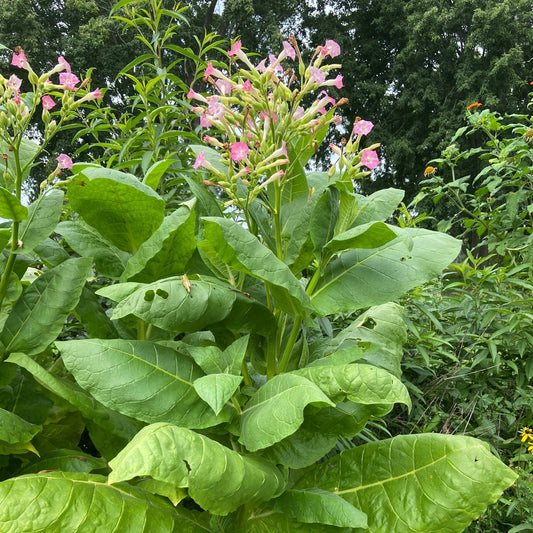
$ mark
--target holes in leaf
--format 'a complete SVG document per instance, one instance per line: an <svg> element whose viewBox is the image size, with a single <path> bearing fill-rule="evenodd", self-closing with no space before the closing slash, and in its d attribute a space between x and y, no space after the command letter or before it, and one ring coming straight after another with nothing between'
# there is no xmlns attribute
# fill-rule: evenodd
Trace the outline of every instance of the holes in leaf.
<svg viewBox="0 0 533 533"><path fill-rule="evenodd" d="M147 301L151 301L154 299L155 295L154 291L153 290L149 290L145 292L144 296L144 300Z"/></svg>
<svg viewBox="0 0 533 533"><path fill-rule="evenodd" d="M361 325L363 327L365 327L369 329L373 329L376 325L376 324L375 320L370 317L366 317L363 321Z"/></svg>

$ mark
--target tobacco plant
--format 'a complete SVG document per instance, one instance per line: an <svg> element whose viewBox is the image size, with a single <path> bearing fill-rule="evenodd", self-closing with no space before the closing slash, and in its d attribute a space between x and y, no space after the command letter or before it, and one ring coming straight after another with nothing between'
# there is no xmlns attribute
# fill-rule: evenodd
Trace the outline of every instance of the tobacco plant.
<svg viewBox="0 0 533 533"><path fill-rule="evenodd" d="M354 193L353 181L378 164L377 146L360 149L372 123L358 120L340 146L333 146L330 172L308 172L306 166L331 124L339 125L336 102L326 91L329 86L343 87L338 65L329 61L341 53L337 43L327 40L306 65L293 38L278 55L255 64L237 41L232 44L225 70L208 63L204 76L211 93L189 92L202 127L209 129L204 145L194 145L196 177L186 177L192 195L176 208L168 208L152 180L93 163L74 163L71 178L45 182L40 198L26 212L11 181L21 183L32 163L18 129L24 114L13 109L13 92L2 78L3 140L8 155L1 214L12 222L6 223L1 374L0 447L3 480L0 484L0 531L240 532L461 531L513 482L516 476L477 439L435 434L401 435L339 451L338 443L356 437L370 420L385 416L397 404L410 408L409 394L401 379L402 347L406 334L401 307L392 301L442 271L457 255L460 242L442 233L386 224L404 194L391 188L366 197ZM336 319L347 312L358 317L338 331ZM60 222L64 189L68 203ZM38 99L35 95L27 108L34 112ZM119 5L143 6L141 2L122 1Z"/></svg>

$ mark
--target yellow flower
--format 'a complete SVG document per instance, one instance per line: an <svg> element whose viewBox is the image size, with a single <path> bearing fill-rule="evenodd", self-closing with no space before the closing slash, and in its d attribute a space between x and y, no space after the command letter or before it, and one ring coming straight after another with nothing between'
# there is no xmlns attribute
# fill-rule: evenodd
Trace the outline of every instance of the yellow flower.
<svg viewBox="0 0 533 533"><path fill-rule="evenodd" d="M527 427L524 427L521 432L522 435L521 442L524 442L529 439L532 440L533 440L533 430ZM533 445L530 447L533 448Z"/></svg>
<svg viewBox="0 0 533 533"><path fill-rule="evenodd" d="M425 177L428 177L435 174L437 169L435 167L431 166L427 166L425 169L424 174Z"/></svg>

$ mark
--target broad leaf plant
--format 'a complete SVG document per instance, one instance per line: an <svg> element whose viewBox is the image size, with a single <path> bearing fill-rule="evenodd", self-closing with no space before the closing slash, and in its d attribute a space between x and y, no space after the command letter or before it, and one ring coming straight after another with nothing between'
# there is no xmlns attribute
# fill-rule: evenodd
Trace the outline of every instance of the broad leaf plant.
<svg viewBox="0 0 533 533"><path fill-rule="evenodd" d="M92 162L73 163L65 153L58 157L58 170L42 184L39 198L28 207L23 204L22 185L54 131L102 95L80 83L62 57L53 71L37 77L21 50L14 54L13 63L26 70L32 91L20 94L19 78L0 78L0 148L4 165L0 190L1 242L0 317L0 531L5 532L270 532L460 532L517 478L479 439L439 434L401 435L356 446L338 446L356 437L370 420L383 417L397 404L409 409L410 397L401 379L402 344L407 336L400 306L393 300L438 275L458 254L461 243L445 234L421 229L397 227L387 223L404 193L388 188L367 197L354 193L354 181L379 164L376 147L360 148L373 124L359 119L339 146L333 146L330 172L308 171L308 163L331 125L341 127L334 111L341 104L326 92L331 85L341 89L340 65L330 61L341 53L337 43L328 40L306 64L293 37L280 54L260 61L246 54L238 40L232 44L226 65L209 61L203 76L205 91L192 87L187 96L205 134L204 143L192 145L195 172L183 173L191 194L177 205L158 194L159 181L142 176ZM150 15L141 2L122 0L113 8L142 21ZM47 134L39 141L28 136L29 120L41 111ZM159 16L174 16L154 2Z"/></svg>

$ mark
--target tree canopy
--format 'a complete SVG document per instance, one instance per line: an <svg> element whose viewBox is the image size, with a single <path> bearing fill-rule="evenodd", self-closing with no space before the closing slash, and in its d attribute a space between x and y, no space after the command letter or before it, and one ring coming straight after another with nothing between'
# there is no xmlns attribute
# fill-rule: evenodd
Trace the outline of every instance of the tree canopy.
<svg viewBox="0 0 533 533"><path fill-rule="evenodd" d="M257 0L198 0L182 3L190 8L186 13L190 23L175 37L180 45L194 46L193 35L215 32L228 40L239 36L246 49L263 54L279 49L283 40L294 34L303 52L308 54L328 38L341 44L344 88L331 90L334 97L348 97L350 103L338 109L350 124L357 115L374 122L376 126L369 141L380 138L383 163L361 187L369 192L387 186L405 188L409 198L415 194L427 162L440 154L448 138L462 123L465 107L476 100L498 112L524 112L529 88L531 60L533 56L533 0L390 0L386 2L371 0L306 0L277 0L267 3ZM114 83L116 74L135 56L137 43L122 32L120 23L107 17L114 3L110 0L41 0L0 0L0 42L10 48L21 45L38 65L53 64L58 54L65 54L82 70L95 66L92 76L97 84ZM118 90L128 93L127 83Z"/></svg>

